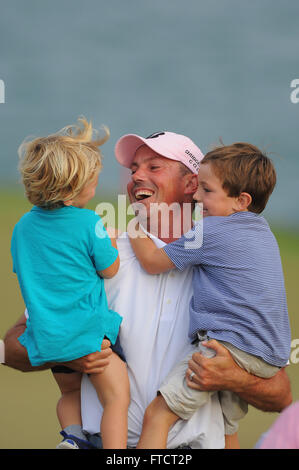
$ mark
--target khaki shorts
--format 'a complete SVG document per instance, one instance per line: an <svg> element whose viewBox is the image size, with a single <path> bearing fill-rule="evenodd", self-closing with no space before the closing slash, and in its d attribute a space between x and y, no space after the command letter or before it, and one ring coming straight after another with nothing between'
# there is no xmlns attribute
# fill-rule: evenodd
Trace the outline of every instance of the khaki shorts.
<svg viewBox="0 0 299 470"><path fill-rule="evenodd" d="M246 415L248 408L247 403L232 392L227 391L213 392L200 391L189 388L186 383L185 376L189 361L195 352L199 352L208 357L214 357L215 353L214 351L202 345L202 341L198 341L194 346L193 351L189 353L187 357L172 369L170 373L166 378L159 390L171 410L182 419L189 420L196 410L207 402L212 394L218 393L224 419L225 429L225 434L234 434L238 429L238 421ZM279 368L271 365L267 363L259 357L251 355L242 351L230 344L222 341L217 341L229 350L236 363L247 372L263 378L269 378L273 376L278 372Z"/></svg>

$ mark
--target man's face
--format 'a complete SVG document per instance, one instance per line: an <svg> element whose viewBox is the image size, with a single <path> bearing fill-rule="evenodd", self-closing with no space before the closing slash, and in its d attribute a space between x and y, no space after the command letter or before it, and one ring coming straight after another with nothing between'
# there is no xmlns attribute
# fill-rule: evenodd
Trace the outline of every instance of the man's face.
<svg viewBox="0 0 299 470"><path fill-rule="evenodd" d="M180 203L185 202L186 198L185 193L185 181L181 174L179 163L161 156L157 154L147 146L143 145L137 150L131 166L132 173L130 182L127 187L128 192L131 203L136 202L142 203L148 209L152 203L165 203L169 205L175 202Z"/></svg>

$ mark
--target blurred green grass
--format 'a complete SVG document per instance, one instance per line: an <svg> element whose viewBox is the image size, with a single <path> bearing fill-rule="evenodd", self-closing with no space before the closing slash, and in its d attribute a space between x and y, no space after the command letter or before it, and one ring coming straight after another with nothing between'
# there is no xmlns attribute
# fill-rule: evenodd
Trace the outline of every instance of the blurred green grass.
<svg viewBox="0 0 299 470"><path fill-rule="evenodd" d="M44 448L53 449L60 440L59 427L56 416L56 403L59 397L58 389L49 371L34 373L23 373L0 365L0 414L1 418L0 441L0 449L39 449ZM24 197L22 191L9 188L0 190L1 229L0 234L0 266L1 300L2 313L0 319L0 339L6 332L24 312L24 304L19 289L16 277L12 272L12 264L10 254L10 241L13 228L18 219L31 207ZM279 243L284 271L289 312L292 331L292 339L299 338L299 309L297 300L298 286L297 278L299 262L299 231L290 231L281 228L276 230L272 227ZM249 406L249 413L240 425L239 437L242 448L252 449L262 433L266 431L278 415L274 413L263 413ZM287 370L292 383L293 400L299 400L299 364L291 363ZM91 209L95 208L98 201L94 200L88 205Z"/></svg>

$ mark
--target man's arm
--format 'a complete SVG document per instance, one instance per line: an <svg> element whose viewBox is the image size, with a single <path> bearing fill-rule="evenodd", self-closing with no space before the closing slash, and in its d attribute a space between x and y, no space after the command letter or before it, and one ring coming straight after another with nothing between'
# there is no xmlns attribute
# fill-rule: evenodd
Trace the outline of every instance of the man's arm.
<svg viewBox="0 0 299 470"><path fill-rule="evenodd" d="M5 365L23 372L28 372L32 371L45 370L51 367L46 365L35 367L32 366L29 360L26 348L18 341L18 337L22 335L26 328L26 317L24 313L13 327L8 330L4 338L5 350Z"/></svg>
<svg viewBox="0 0 299 470"><path fill-rule="evenodd" d="M25 331L27 318L24 313L13 327L8 330L4 338L5 350L5 365L23 372L39 371L48 369L56 365L52 363L45 364L41 366L33 367L29 360L26 348L18 341L18 337ZM63 363L66 366L83 373L101 373L109 363L109 357L112 352L110 348L110 343L108 340L104 340L102 344L102 350L99 352L95 352L75 360Z"/></svg>
<svg viewBox="0 0 299 470"><path fill-rule="evenodd" d="M248 373L237 365L233 359L229 351L215 340L211 340L203 344L215 350L217 354L214 358L209 359L198 353L193 354L192 360L189 363L189 368L186 374L187 385L191 388L201 390L229 390L239 395L240 397L253 406L263 411L281 412L285 408L292 403L292 397L289 378L286 373L285 369L281 369L276 375L268 379L263 379ZM195 373L191 382L189 378L191 371Z"/></svg>

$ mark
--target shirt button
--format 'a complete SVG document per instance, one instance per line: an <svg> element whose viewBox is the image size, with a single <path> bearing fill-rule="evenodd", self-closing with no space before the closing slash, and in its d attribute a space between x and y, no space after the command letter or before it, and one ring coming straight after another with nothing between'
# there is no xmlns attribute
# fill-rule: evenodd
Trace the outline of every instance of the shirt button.
<svg viewBox="0 0 299 470"><path fill-rule="evenodd" d="M170 304L171 303L171 299L168 299L167 302L167 304Z"/></svg>

